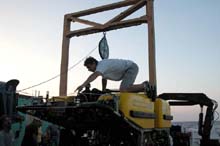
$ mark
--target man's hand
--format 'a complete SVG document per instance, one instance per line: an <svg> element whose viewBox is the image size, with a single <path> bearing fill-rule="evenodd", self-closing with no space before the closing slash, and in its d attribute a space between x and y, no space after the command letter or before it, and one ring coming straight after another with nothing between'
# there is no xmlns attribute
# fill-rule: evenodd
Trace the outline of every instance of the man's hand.
<svg viewBox="0 0 220 146"><path fill-rule="evenodd" d="M93 81L99 76L101 75L101 73L96 71L97 72L92 73L83 84L77 87L75 91L79 90L77 91L80 92L83 88L84 87L88 84Z"/></svg>
<svg viewBox="0 0 220 146"><path fill-rule="evenodd" d="M84 87L85 86L81 85L77 87L75 91L76 93L76 91L80 92Z"/></svg>

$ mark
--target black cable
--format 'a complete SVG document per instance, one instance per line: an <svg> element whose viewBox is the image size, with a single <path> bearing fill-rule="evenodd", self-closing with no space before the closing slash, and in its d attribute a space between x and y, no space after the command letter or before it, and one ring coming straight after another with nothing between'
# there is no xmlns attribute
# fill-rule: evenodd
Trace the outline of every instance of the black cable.
<svg viewBox="0 0 220 146"><path fill-rule="evenodd" d="M69 68L68 67L67 71L62 72L62 73L55 76L49 79L34 85L28 87L17 91L18 93L26 90L31 88L39 86L48 82L56 78L65 73L69 71L79 64L80 63L86 58L96 49L97 49L98 46L97 46L93 49L84 57L75 64Z"/></svg>

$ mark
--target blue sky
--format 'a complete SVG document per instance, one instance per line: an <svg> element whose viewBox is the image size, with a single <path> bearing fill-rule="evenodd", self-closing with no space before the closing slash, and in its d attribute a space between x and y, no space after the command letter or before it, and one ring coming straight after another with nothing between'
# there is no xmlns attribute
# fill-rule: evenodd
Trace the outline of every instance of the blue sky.
<svg viewBox="0 0 220 146"><path fill-rule="evenodd" d="M166 92L203 92L211 98L216 100L220 103L220 39L220 0L189 0L185 1L179 0L154 0L156 48L157 82L158 94ZM119 1L115 0L83 0L79 1L59 0L40 0L36 1L32 0L27 1L23 0L18 1L10 0L0 0L0 62L1 72L0 81L6 81L15 78L20 80L18 90L37 84L57 75L60 71L61 49L62 42L63 20L64 14L75 12ZM139 73L136 82L136 84L148 79L147 40L147 25L115 30L107 33L107 37L110 49L110 58L121 58L134 60L139 66ZM98 43L102 36L102 33L87 36L72 38L70 45L69 66L73 65L82 58L86 56L88 52L97 47ZM69 71L68 82L68 94L72 94L75 89L90 74L83 66L83 62ZM176 121L189 120L198 120L197 113L200 109L196 106L194 107L184 107L172 109ZM36 90L45 96L46 91L50 91L50 96L57 96L59 88L59 77L45 84L25 91L23 91L33 96ZM117 10L97 15L85 17L88 19L96 20L103 23L121 10ZM110 82L108 88L118 88L119 82ZM100 88L100 79L92 83L92 87L96 87ZM99 58L97 48L91 55ZM141 9L136 15L143 12ZM78 27L73 24L73 28Z"/></svg>

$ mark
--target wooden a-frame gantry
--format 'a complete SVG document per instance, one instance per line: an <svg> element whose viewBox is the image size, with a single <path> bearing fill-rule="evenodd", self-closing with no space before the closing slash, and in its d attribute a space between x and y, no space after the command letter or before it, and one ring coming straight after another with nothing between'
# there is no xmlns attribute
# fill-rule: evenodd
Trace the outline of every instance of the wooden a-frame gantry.
<svg viewBox="0 0 220 146"><path fill-rule="evenodd" d="M60 83L59 96L67 96L68 67L69 53L69 49L70 39L73 37L108 31L122 28L140 25L144 23L149 24L147 25L148 35L148 48L149 70L149 80L150 84L156 88L156 75L155 52L155 40L154 23L154 19L153 0L126 0L119 2L110 4L74 13L66 14L64 17L63 35L62 50L61 62L60 79ZM92 21L87 20L80 18L80 17L89 15L102 12L119 8L123 7L128 7L128 8L113 18L103 24ZM136 11L146 6L146 13L142 16L138 18L134 18L125 20L124 19ZM77 22L83 24L89 25L89 27L81 29L75 30L71 30L71 23L75 23Z"/></svg>

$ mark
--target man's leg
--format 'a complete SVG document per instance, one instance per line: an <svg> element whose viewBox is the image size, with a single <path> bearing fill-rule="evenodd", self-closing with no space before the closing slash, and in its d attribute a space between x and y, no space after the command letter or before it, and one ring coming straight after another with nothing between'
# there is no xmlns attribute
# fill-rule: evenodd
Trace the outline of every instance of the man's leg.
<svg viewBox="0 0 220 146"><path fill-rule="evenodd" d="M140 92L144 91L144 85L142 84L135 84L133 85L128 86L130 87L125 88L121 88L120 91L123 92Z"/></svg>
<svg viewBox="0 0 220 146"><path fill-rule="evenodd" d="M133 64L127 71L123 77L120 87L120 91L123 92L136 92L143 91L144 87L144 86L143 82L142 84L137 84L133 85L134 82L136 78L138 71L138 66L135 64Z"/></svg>

